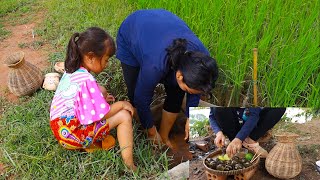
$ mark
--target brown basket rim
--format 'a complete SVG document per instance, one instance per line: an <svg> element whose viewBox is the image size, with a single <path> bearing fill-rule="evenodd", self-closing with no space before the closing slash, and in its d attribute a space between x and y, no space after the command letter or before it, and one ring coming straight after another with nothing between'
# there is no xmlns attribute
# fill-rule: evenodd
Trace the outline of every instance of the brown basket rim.
<svg viewBox="0 0 320 180"><path fill-rule="evenodd" d="M56 77L60 77L62 76L58 73L54 72L52 72L45 74L45 77L51 77L54 76L52 77L58 76Z"/></svg>
<svg viewBox="0 0 320 180"><path fill-rule="evenodd" d="M299 135L294 133L288 132L283 132L275 134L275 137L289 137L287 138L294 137L299 137Z"/></svg>
<svg viewBox="0 0 320 180"><path fill-rule="evenodd" d="M22 51L18 51L14 53L7 57L8 58L4 61L4 65L5 64L9 67L13 67L17 65L23 61L25 56L25 53ZM13 64L8 61L10 60L12 56L15 56L13 55L18 55L19 59L16 63Z"/></svg>
<svg viewBox="0 0 320 180"><path fill-rule="evenodd" d="M206 156L203 160L203 164L207 172L212 174L219 175L236 175L241 174L245 172L247 172L253 169L257 166L260 161L260 157L257 158L252 164L252 165L243 169L237 170L224 171L216 170L210 168L206 166L205 162L205 158L206 159L210 157L215 156L222 153L222 150L218 150ZM254 152L250 151L248 151L252 153Z"/></svg>

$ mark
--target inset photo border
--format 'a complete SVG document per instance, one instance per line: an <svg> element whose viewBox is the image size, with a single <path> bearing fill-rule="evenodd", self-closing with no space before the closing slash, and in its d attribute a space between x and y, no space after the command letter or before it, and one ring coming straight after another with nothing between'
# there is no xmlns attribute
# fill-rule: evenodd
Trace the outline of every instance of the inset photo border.
<svg viewBox="0 0 320 180"><path fill-rule="evenodd" d="M253 108L227 107L192 107L189 109L190 129L190 136L189 147L193 157L190 161L189 174L190 179L225 178L232 178L251 177L251 179L273 179L277 178L312 179L320 175L315 164L320 158L320 108L300 108L296 107L278 108L261 107ZM234 158L241 157L245 159L247 154L247 159L256 158L252 164L253 168L249 167L242 166L242 172L238 170L240 165L235 169L236 162ZM280 162L286 162L286 165Z"/></svg>

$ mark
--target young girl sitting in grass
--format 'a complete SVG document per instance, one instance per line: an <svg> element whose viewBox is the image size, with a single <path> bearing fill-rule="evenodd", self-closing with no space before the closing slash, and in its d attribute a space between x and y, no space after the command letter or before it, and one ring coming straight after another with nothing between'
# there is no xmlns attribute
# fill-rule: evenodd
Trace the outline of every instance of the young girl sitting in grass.
<svg viewBox="0 0 320 180"><path fill-rule="evenodd" d="M75 33L71 38L67 47L67 51L65 63L65 69L66 71L61 79L53 99L50 110L50 125L54 135L62 146L67 149L83 149L89 152L92 151L92 147L93 143L102 142L102 148L109 149L113 147L115 143L114 138L109 134L109 130L117 127L117 135L123 160L127 167L134 170L136 168L133 161L133 134L132 123L133 107L129 102L123 101L116 102L111 105L108 104L101 91L106 91L102 87L98 85L96 81L90 72L98 73L102 72L107 65L109 58L113 56L115 52L115 43L111 36L101 29L96 27L92 27L81 33Z"/></svg>

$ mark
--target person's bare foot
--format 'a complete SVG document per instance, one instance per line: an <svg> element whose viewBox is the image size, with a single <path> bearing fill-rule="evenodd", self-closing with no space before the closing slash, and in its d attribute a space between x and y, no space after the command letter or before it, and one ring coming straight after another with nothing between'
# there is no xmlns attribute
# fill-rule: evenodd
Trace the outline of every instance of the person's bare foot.
<svg viewBox="0 0 320 180"><path fill-rule="evenodd" d="M172 150L175 150L174 147L169 139L167 139L167 140L163 142L166 146Z"/></svg>
<svg viewBox="0 0 320 180"><path fill-rule="evenodd" d="M260 158L265 158L267 157L268 153L265 149L260 146L258 142L255 141L250 138L246 138L242 143L243 146L249 150L253 151L256 154L260 156Z"/></svg>
<svg viewBox="0 0 320 180"><path fill-rule="evenodd" d="M127 168L134 172L136 172L138 168L137 169L137 165L136 167L133 163L132 165L126 165Z"/></svg>
<svg viewBox="0 0 320 180"><path fill-rule="evenodd" d="M161 145L163 144L162 139L158 132L156 130L155 134L152 134L148 133L148 139L152 141L154 143L152 144Z"/></svg>

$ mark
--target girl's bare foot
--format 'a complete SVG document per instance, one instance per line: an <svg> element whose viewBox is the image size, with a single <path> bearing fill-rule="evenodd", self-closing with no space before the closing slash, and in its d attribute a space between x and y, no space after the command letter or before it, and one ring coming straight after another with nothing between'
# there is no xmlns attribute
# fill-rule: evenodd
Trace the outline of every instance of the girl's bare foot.
<svg viewBox="0 0 320 180"><path fill-rule="evenodd" d="M127 165L126 163L126 167L132 171L135 172L137 171L137 166L136 166L133 164Z"/></svg>

